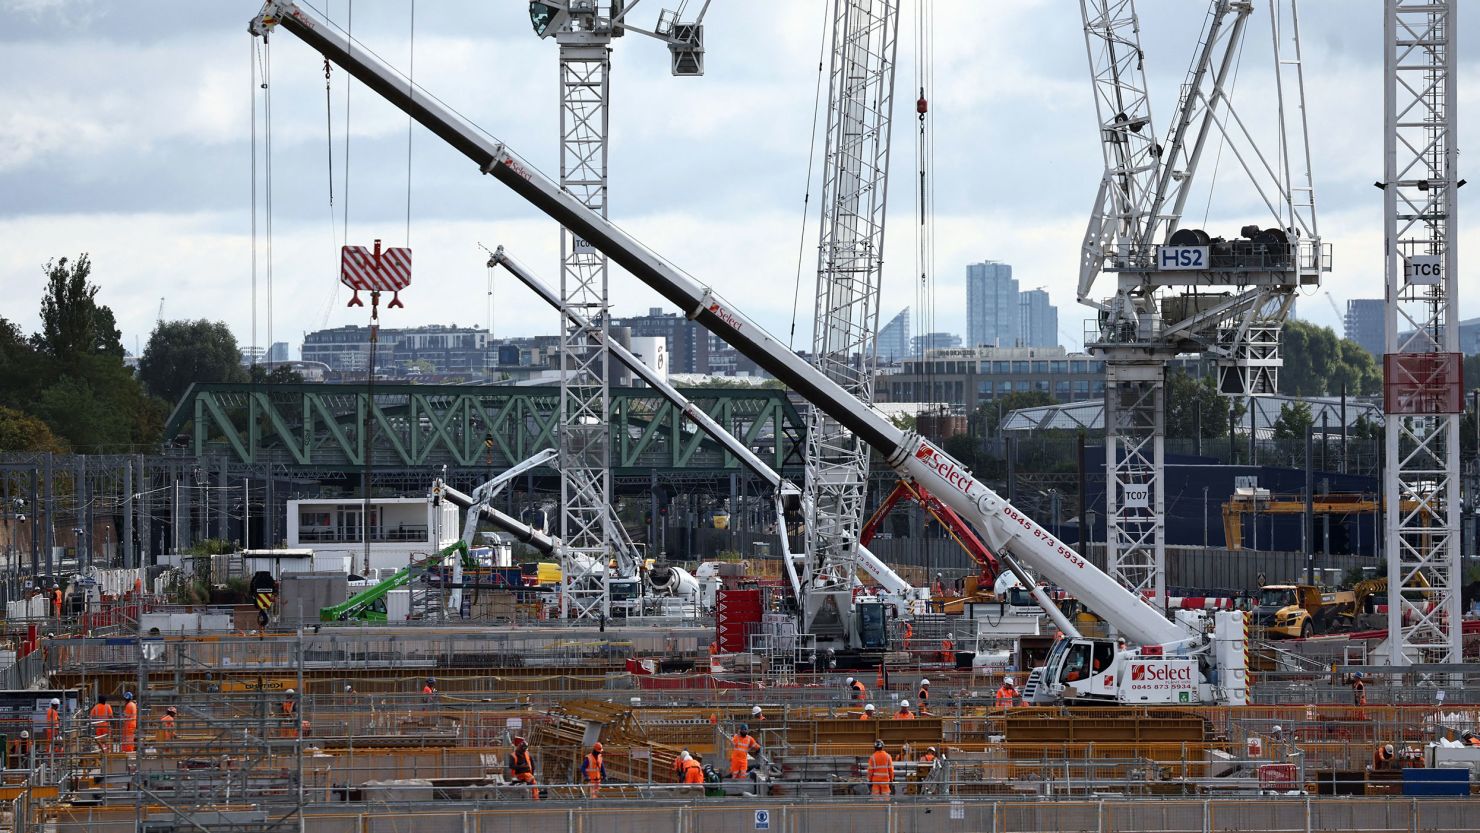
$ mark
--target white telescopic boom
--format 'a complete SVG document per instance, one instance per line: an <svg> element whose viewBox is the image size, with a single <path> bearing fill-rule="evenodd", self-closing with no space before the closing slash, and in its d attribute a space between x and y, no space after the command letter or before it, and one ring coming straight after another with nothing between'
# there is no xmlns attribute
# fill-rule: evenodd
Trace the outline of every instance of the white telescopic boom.
<svg viewBox="0 0 1480 833"><path fill-rule="evenodd" d="M592 211L502 144L483 134L447 107L413 86L363 48L355 49L344 34L294 2L269 2L248 29L262 37L279 25L313 47L443 139L488 173L658 292L692 318L864 440L903 477L911 478L970 521L994 549L1008 549L1041 575L1077 597L1128 638L1142 644L1184 643L1190 635L977 480L964 466L917 433L902 430L851 395L735 309L596 212Z"/></svg>

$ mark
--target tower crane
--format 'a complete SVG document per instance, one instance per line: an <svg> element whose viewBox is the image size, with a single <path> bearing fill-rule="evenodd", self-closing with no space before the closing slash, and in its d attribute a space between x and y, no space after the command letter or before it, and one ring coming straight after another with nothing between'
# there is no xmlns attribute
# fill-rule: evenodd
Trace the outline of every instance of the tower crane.
<svg viewBox="0 0 1480 833"><path fill-rule="evenodd" d="M833 0L829 101L822 188L812 360L826 376L866 403L871 402L883 249L899 0ZM805 551L785 560L789 578L802 589L799 601L804 632L853 645L859 640L848 624L857 620L847 615L859 565L858 548L867 492L869 451L864 441L815 406L808 413L805 452Z"/></svg>
<svg viewBox="0 0 1480 833"><path fill-rule="evenodd" d="M1386 292L1384 378L1385 464L1383 474L1387 586L1392 589L1388 606L1389 664L1463 662L1461 591L1460 425L1464 407L1459 331L1457 190L1464 183L1457 170L1457 0L1384 0L1384 62L1385 170L1378 184L1384 191Z"/></svg>
<svg viewBox="0 0 1480 833"><path fill-rule="evenodd" d="M531 23L539 38L554 38L559 46L560 88L560 185L594 210L606 216L611 42L629 30L661 40L670 47L673 75L703 75L703 17L710 3L706 0L696 20L681 23L678 12L663 10L653 31L632 25L627 18L643 0L534 0L528 4ZM624 549L626 536L614 528L610 510L608 357L605 338L593 338L562 320L560 344L560 398L557 443L561 451L561 537L565 544L562 568L561 618L604 618L610 614L610 595L604 572L589 565L604 565L611 548ZM603 337L609 325L607 260L598 251L563 227L561 231L561 298L582 312Z"/></svg>
<svg viewBox="0 0 1480 833"><path fill-rule="evenodd" d="M1106 360L1106 468L1107 562L1110 573L1129 588L1165 600L1164 469L1164 386L1166 362L1180 353L1200 353L1216 360L1220 392L1234 397L1274 394L1277 384L1280 330L1300 287L1318 285L1320 272L1329 271L1329 252L1317 231L1306 127L1296 0L1267 0L1275 65L1278 145L1261 149L1233 104L1230 90L1254 1L1212 0L1165 144L1157 139L1152 120L1134 0L1080 0L1105 169L1082 246L1078 299L1098 312L1085 346ZM1231 150L1258 198L1270 211L1269 227L1249 223L1231 240L1181 225L1181 218L1209 139L1216 133ZM1095 283L1103 271L1115 274L1114 287L1096 290Z"/></svg>

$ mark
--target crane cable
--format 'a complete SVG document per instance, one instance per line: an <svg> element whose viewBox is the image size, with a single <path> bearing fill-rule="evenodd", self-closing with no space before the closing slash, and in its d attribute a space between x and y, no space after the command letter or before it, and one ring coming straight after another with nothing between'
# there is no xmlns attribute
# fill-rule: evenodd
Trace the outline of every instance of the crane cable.
<svg viewBox="0 0 1480 833"><path fill-rule="evenodd" d="M933 0L919 0L916 13L915 78L919 94L916 104L918 127L915 150L918 173L917 188L919 217L915 231L916 239L915 265L918 276L915 286L916 325L919 349L914 351L917 362L917 375L924 377L925 385L924 401L933 399L929 370L932 363L925 361L929 335L934 329L934 253L933 226L934 190L932 186L934 139L930 127L928 93L933 87Z"/></svg>
<svg viewBox="0 0 1480 833"><path fill-rule="evenodd" d="M406 206L405 229L405 247L410 248L410 237L412 190L412 148L414 120L408 112L406 159ZM409 61L407 83L408 96L414 98L415 21L416 11L415 0L410 1L409 48Z"/></svg>
<svg viewBox="0 0 1480 833"><path fill-rule="evenodd" d="M802 206L792 314L788 339L788 349L795 349L795 339L803 261L807 228L807 220L817 141L817 127L820 108L822 84L824 73L824 58L828 41L828 3L823 3L823 13L815 89L805 192Z"/></svg>

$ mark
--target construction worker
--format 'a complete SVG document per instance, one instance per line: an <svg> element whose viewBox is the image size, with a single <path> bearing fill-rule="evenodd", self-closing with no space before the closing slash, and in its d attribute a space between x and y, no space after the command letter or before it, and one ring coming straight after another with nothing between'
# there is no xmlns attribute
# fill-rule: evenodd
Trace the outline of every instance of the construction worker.
<svg viewBox="0 0 1480 833"><path fill-rule="evenodd" d="M113 708L107 703L107 694L99 694L96 705L90 710L89 717L92 725L94 738L100 751L109 751L109 747L111 735L111 724L114 718Z"/></svg>
<svg viewBox="0 0 1480 833"><path fill-rule="evenodd" d="M178 713L176 707L168 706L160 720L160 735L159 737L161 742L169 742L174 740L176 736L176 721Z"/></svg>
<svg viewBox="0 0 1480 833"><path fill-rule="evenodd" d="M1480 747L1480 736L1478 736L1473 731L1467 730L1462 734L1462 739L1466 745L1471 746Z"/></svg>
<svg viewBox="0 0 1480 833"><path fill-rule="evenodd" d="M295 731L301 732L301 728L297 726L298 704L296 690L289 687L284 693L284 699L280 704L280 713L285 725L281 736L291 737Z"/></svg>
<svg viewBox="0 0 1480 833"><path fill-rule="evenodd" d="M860 704L864 702L866 698L866 688L862 682L852 677L847 677L845 684L851 692L851 699L856 704Z"/></svg>
<svg viewBox="0 0 1480 833"><path fill-rule="evenodd" d="M921 756L920 761L923 764L928 764L933 767L938 755L936 747L929 747L925 753Z"/></svg>
<svg viewBox="0 0 1480 833"><path fill-rule="evenodd" d="M1364 708L1367 704L1367 697L1365 689L1365 682L1363 676L1359 671L1348 676L1347 681L1352 690L1354 704L1357 708L1356 719L1365 721L1366 715Z"/></svg>
<svg viewBox="0 0 1480 833"><path fill-rule="evenodd" d="M603 755L603 746L599 741L593 744L590 754L584 757L581 766L582 776L586 783L587 796L592 799L599 797L601 783L606 777Z"/></svg>
<svg viewBox="0 0 1480 833"><path fill-rule="evenodd" d="M730 778L737 778L747 777L749 770L749 755L758 754L761 747L760 743L750 734L748 725L742 723L731 739L732 746L730 754Z"/></svg>
<svg viewBox="0 0 1480 833"><path fill-rule="evenodd" d="M762 707L758 705L754 705L751 710L751 722L761 722L766 720Z"/></svg>
<svg viewBox="0 0 1480 833"><path fill-rule="evenodd" d="M1020 697L1015 685L1014 677L1007 676L996 691L994 704L998 708L1008 709L1018 705Z"/></svg>
<svg viewBox="0 0 1480 833"><path fill-rule="evenodd" d="M680 784L704 784L704 776L701 763L693 758L689 750L683 750L676 765L678 771Z"/></svg>
<svg viewBox="0 0 1480 833"><path fill-rule="evenodd" d="M429 702L435 701L438 693L436 686L436 681L434 677L427 677L422 688L422 693L425 699Z"/></svg>
<svg viewBox="0 0 1480 833"><path fill-rule="evenodd" d="M59 619L62 615L63 593L59 583L53 581L51 594L52 600L53 616Z"/></svg>
<svg viewBox="0 0 1480 833"><path fill-rule="evenodd" d="M938 572L932 584L932 595L936 597L940 597L944 595L945 589L944 585L943 574Z"/></svg>
<svg viewBox="0 0 1480 833"><path fill-rule="evenodd" d="M710 643L709 642L708 650L710 657L716 656L719 652L719 645L716 639Z"/></svg>
<svg viewBox="0 0 1480 833"><path fill-rule="evenodd" d="M136 751L135 741L138 727L138 708L133 693L125 690L124 697L125 703L123 707L122 732L122 752L129 753Z"/></svg>
<svg viewBox="0 0 1480 833"><path fill-rule="evenodd" d="M516 736L514 740L514 749L508 757L508 772L511 780L531 787L531 799L538 801L540 797L532 761L525 738Z"/></svg>
<svg viewBox="0 0 1480 833"><path fill-rule="evenodd" d="M860 719L866 720L875 718L875 708L873 704L869 703L864 706L863 710L860 714Z"/></svg>
<svg viewBox="0 0 1480 833"><path fill-rule="evenodd" d="M894 715L894 719L899 720L913 720L916 716L910 710L909 700L901 700L899 709Z"/></svg>
<svg viewBox="0 0 1480 833"><path fill-rule="evenodd" d="M907 654L911 649L912 640L914 635L914 630L911 622L907 620L903 623L902 648Z"/></svg>
<svg viewBox="0 0 1480 833"><path fill-rule="evenodd" d="M1386 770L1394 768L1394 760L1395 754L1393 744L1379 744L1374 750L1372 760L1371 769L1375 771L1380 770Z"/></svg>
<svg viewBox="0 0 1480 833"><path fill-rule="evenodd" d="M892 793L893 771L893 759L884 748L884 741L876 740L874 744L874 751L868 758L867 773L871 794L875 797L888 796Z"/></svg>
<svg viewBox="0 0 1480 833"><path fill-rule="evenodd" d="M955 666L955 654L954 637L953 633L948 633L941 643L940 661L950 666Z"/></svg>
<svg viewBox="0 0 1480 833"><path fill-rule="evenodd" d="M928 705L930 681L927 679L922 679L919 684L917 695L917 702L920 713L924 715L928 715Z"/></svg>
<svg viewBox="0 0 1480 833"><path fill-rule="evenodd" d="M7 766L12 769L26 769L30 768L32 752L32 743L29 730L22 730L17 738L11 741L9 745Z"/></svg>
<svg viewBox="0 0 1480 833"><path fill-rule="evenodd" d="M61 703L60 698L51 698L45 717L45 733L44 737L47 749L52 755L61 752L62 735L61 728L61 715L60 711Z"/></svg>

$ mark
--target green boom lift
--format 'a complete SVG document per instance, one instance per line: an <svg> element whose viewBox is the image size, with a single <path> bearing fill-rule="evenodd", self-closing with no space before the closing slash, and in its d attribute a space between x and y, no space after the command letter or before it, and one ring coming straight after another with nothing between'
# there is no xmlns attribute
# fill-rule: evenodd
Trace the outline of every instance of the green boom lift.
<svg viewBox="0 0 1480 833"><path fill-rule="evenodd" d="M325 607L320 610L320 619L324 622L352 620L387 622L387 614L383 600L390 591L405 586L431 568L445 563L455 554L460 555L463 567L467 569L476 566L465 541L459 540L434 555L412 563L398 571L390 577L355 595L339 605Z"/></svg>

